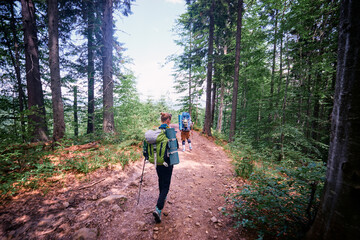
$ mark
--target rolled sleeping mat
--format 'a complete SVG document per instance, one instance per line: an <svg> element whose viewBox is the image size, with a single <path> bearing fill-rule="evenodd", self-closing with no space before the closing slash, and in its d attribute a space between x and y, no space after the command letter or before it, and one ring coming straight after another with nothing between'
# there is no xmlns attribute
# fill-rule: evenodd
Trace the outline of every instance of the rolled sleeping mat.
<svg viewBox="0 0 360 240"><path fill-rule="evenodd" d="M178 146L177 145L178 143L176 137L176 132L174 128L167 128L165 132L166 136L169 140L168 144L170 149L169 148L170 165L174 165L179 164Z"/></svg>
<svg viewBox="0 0 360 240"><path fill-rule="evenodd" d="M183 130L182 117L182 115L178 115L179 126L179 130Z"/></svg>

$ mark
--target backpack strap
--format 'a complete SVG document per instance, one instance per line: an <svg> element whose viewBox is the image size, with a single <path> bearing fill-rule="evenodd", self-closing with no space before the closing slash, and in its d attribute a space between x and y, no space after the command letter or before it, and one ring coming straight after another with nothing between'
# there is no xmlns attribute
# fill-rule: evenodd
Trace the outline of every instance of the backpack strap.
<svg viewBox="0 0 360 240"><path fill-rule="evenodd" d="M153 145L152 143L154 155L154 162L156 168L157 166L157 154L156 147L156 143L154 143Z"/></svg>

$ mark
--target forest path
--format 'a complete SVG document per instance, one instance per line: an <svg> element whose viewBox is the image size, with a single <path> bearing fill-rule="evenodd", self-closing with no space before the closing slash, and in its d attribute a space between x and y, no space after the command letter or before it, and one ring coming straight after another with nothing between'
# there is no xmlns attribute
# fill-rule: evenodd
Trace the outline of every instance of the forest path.
<svg viewBox="0 0 360 240"><path fill-rule="evenodd" d="M0 208L0 239L75 239L82 236L86 239L197 239L248 239L234 230L231 218L222 214L221 209L225 204L224 194L236 186L233 177L233 167L230 160L221 147L194 131L191 137L193 149L190 153L186 142L186 152L179 151L180 164L174 166L170 189L164 209L161 224L156 224L152 215L158 195L158 188L157 177L154 165L147 163L145 167L140 201L137 206L139 183L143 166L143 161L138 161L127 166L124 171L120 169L104 169L97 171L90 176L90 183L78 183L75 179L73 184L43 196L35 194L15 199L9 204ZM176 137L180 140L179 130ZM177 131L178 126L173 124Z"/></svg>

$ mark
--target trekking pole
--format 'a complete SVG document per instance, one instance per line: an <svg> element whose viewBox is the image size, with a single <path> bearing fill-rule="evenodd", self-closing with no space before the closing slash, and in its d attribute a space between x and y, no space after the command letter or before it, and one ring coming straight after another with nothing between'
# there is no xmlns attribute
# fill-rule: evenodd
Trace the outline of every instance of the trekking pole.
<svg viewBox="0 0 360 240"><path fill-rule="evenodd" d="M146 159L144 159L143 170L142 168L142 173L140 181L139 190L138 196L137 205L139 204L140 196L141 188L143 180L144 169L145 167Z"/></svg>

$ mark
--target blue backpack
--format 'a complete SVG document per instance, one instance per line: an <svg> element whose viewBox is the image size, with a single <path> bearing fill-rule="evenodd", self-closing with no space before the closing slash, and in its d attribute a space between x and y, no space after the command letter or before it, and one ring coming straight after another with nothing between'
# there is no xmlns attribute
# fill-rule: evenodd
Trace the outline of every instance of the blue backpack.
<svg viewBox="0 0 360 240"><path fill-rule="evenodd" d="M190 114L188 112L184 112L180 115L179 116L179 130L184 131L190 131L191 129L191 127L192 123Z"/></svg>

